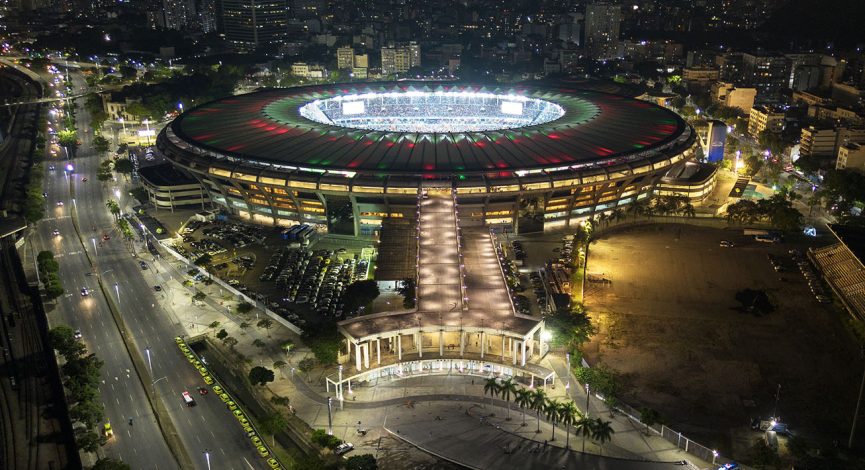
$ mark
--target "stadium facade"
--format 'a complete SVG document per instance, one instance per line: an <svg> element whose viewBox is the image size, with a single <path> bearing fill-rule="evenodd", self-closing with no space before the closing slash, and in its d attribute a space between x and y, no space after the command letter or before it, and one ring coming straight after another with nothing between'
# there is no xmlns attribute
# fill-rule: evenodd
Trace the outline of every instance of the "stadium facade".
<svg viewBox="0 0 865 470"><path fill-rule="evenodd" d="M417 198L424 188L453 191L461 209L460 225L497 225L516 232L532 232L567 227L600 212L626 205L657 190L663 176L694 156L695 131L674 112L650 103L599 92L555 87L494 87L396 82L392 83L328 85L263 91L225 98L191 109L168 125L159 135L156 146L176 166L186 170L201 182L213 202L241 218L268 225L309 224L324 232L354 235L373 235L387 218L410 219L417 210Z"/></svg>

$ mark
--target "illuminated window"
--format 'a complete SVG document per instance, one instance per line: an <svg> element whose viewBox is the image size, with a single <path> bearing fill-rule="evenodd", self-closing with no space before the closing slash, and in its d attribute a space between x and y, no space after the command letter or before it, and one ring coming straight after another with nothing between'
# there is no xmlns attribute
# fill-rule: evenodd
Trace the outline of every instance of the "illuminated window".
<svg viewBox="0 0 865 470"><path fill-rule="evenodd" d="M482 187L460 187L456 188L456 194L477 194L486 193L486 188L481 186Z"/></svg>
<svg viewBox="0 0 865 470"><path fill-rule="evenodd" d="M353 186L352 189L353 192L372 193L380 194L384 192L384 188L380 187L360 186Z"/></svg>
<svg viewBox="0 0 865 470"><path fill-rule="evenodd" d="M212 174L225 177L231 177L231 172L228 170L223 169L214 167L210 167L209 169L209 173Z"/></svg>
<svg viewBox="0 0 865 470"><path fill-rule="evenodd" d="M270 177L262 176L259 178L259 182L276 186L284 186L285 184L285 179L279 179Z"/></svg>
<svg viewBox="0 0 865 470"><path fill-rule="evenodd" d="M318 186L321 190L332 191L348 191L348 186L346 185L342 185L326 183L322 183Z"/></svg>
<svg viewBox="0 0 865 470"><path fill-rule="evenodd" d="M291 187L309 189L316 189L317 187L316 183L312 182L296 181L292 180L287 182L287 186Z"/></svg>
<svg viewBox="0 0 865 470"><path fill-rule="evenodd" d="M550 183L548 182L542 182L540 183L535 183L527 184L523 185L523 189L528 191L535 190L546 189L550 188Z"/></svg>

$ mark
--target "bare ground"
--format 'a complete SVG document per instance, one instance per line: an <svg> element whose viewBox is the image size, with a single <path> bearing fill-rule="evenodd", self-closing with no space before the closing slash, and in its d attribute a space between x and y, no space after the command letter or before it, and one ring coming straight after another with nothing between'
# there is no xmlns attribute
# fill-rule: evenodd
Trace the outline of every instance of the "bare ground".
<svg viewBox="0 0 865 470"><path fill-rule="evenodd" d="M843 325L841 306L816 303L804 279L786 253L793 244L759 244L735 231L680 225L653 225L620 230L600 238L590 251L589 273L602 274L613 281L609 286L590 286L585 302L600 331L586 347L589 363L603 363L621 373L625 401L635 407L648 406L657 409L671 427L699 442L735 454L760 436L747 427L751 417L770 417L774 411L777 386L782 384L776 412L799 434L829 441L836 439L846 443L862 370L858 346ZM775 312L761 317L740 312L734 294L744 288L766 290L776 307ZM766 257L769 251L784 257L791 271L774 273ZM721 238L736 241L736 248L719 248Z"/></svg>

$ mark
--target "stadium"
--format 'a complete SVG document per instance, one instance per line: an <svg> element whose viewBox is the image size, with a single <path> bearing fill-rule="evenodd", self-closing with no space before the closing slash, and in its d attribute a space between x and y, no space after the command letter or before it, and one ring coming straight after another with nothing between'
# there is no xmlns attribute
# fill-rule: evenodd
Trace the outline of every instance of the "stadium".
<svg viewBox="0 0 865 470"><path fill-rule="evenodd" d="M311 224L320 232L354 235L374 235L388 219L412 219L417 209L417 197L423 188L452 191L462 210L460 225L490 225L521 233L550 230L572 225L596 213L623 206L656 190L663 176L692 157L695 138L692 128L673 112L650 103L606 93L558 87L528 86L504 87L397 82L316 86L261 91L217 100L191 109L171 122L159 135L156 146L176 166L184 169L201 182L212 201L238 217L267 225Z"/></svg>

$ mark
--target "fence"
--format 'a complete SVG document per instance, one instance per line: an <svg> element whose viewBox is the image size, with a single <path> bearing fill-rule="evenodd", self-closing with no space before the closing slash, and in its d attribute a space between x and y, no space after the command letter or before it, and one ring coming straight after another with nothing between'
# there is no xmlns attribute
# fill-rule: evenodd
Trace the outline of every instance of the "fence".
<svg viewBox="0 0 865 470"><path fill-rule="evenodd" d="M647 425L638 418L642 413L625 403L619 402L612 409L626 416L639 427L648 428L649 432L653 433L669 442L685 452L690 454L706 462L719 466L732 460L718 455L717 451L709 448L692 440L681 433L664 425ZM581 363L582 367L590 368L591 367L583 357ZM596 397L606 403L605 398L596 394Z"/></svg>

